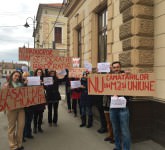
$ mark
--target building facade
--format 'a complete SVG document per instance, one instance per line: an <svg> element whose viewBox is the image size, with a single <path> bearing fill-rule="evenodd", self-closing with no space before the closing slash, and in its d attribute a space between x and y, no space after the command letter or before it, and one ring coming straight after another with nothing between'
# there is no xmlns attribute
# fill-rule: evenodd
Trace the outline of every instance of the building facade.
<svg viewBox="0 0 165 150"><path fill-rule="evenodd" d="M5 77L9 75L14 71L18 69L22 69L22 66L28 66L25 64L20 64L12 62L6 62L2 61L1 63L0 61L0 78Z"/></svg>
<svg viewBox="0 0 165 150"><path fill-rule="evenodd" d="M134 97L131 103L130 108L131 115L130 118L130 127L133 141L152 139L164 145L165 141L165 119L164 115L165 111L165 92L162 91L165 89L165 61L164 56L165 44L165 35L164 37L165 30L163 26L165 22L165 0L89 0L69 0L65 5L64 15L68 18L68 34L67 38L68 42L68 48L70 56L79 57L81 58L81 66L83 66L85 60L93 64L93 68L96 68L98 62L106 62L121 61L123 69L128 70L134 73L154 72L156 77L156 97Z"/></svg>
<svg viewBox="0 0 165 150"><path fill-rule="evenodd" d="M37 23L35 33L35 47L38 48L42 48L58 50L60 55L65 56L67 55L67 18L63 16L62 11L63 13L63 5L60 3L55 3L53 4L39 4L39 5L36 17Z"/></svg>

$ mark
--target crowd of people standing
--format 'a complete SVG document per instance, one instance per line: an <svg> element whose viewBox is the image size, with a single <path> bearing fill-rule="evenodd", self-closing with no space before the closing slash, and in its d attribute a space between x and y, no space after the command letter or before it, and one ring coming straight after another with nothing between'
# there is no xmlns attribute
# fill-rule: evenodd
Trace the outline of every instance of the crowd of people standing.
<svg viewBox="0 0 165 150"><path fill-rule="evenodd" d="M8 135L9 145L11 150L23 150L24 148L21 142L25 142L27 138L33 139L34 138L33 134L41 133L45 131L42 127L44 110L45 110L47 104L48 114L48 122L49 126L57 126L58 120L58 108L61 97L59 90L59 85L61 82L65 82L66 96L68 111L68 113L74 113L74 117L80 116L81 120L80 126L81 128L85 127L90 128L93 126L93 105L98 111L100 123L100 128L96 131L99 133L106 133L107 131L107 135L103 141L108 141L115 144L114 150L130 150L130 145L131 141L129 127L129 114L128 105L130 97L126 96L112 95L106 95L102 96L96 95L89 95L88 92L88 80L87 80L89 73L88 71L83 72L81 79L75 78L69 78L69 72L66 68L66 75L62 77L59 77L54 70L47 71L47 68L44 72L42 69L38 69L34 72L34 76L40 76L40 84L44 87L45 91L46 103L34 105L26 108L21 108L13 110L7 111L8 125ZM23 72L18 71L14 71L10 76L10 77L4 85L3 88L14 88L18 87L27 86L27 76L30 76L30 74ZM111 108L111 101L114 100L114 97L123 97L126 101L126 108ZM121 70L121 62L113 62L111 68L111 73L119 74L125 72ZM43 85L43 77L53 77L53 85ZM75 81L80 79L81 86L75 89L71 88L71 81ZM77 114L79 109L79 115ZM33 121L33 126L31 125Z"/></svg>

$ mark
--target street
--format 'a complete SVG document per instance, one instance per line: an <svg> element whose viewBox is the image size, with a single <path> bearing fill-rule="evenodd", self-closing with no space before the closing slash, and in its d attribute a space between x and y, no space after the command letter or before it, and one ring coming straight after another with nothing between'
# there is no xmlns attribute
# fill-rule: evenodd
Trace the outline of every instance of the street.
<svg viewBox="0 0 165 150"><path fill-rule="evenodd" d="M74 117L73 113L68 113L66 108L66 104L64 100L63 99L60 103L59 108L59 118L58 125L56 128L55 126L49 127L47 121L47 110L45 110L44 115L44 120L43 125L44 133L38 133L34 135L34 139L26 139L26 142L23 143L25 150L79 150L113 150L114 146L114 145L110 143L103 140L106 136L106 134L101 134L97 133L97 129L99 128L99 122L95 120L92 128L81 128L79 127L80 123L80 118L78 117ZM0 150L9 150L7 135L7 119L6 115L2 112L0 114ZM144 141L146 142L137 143L132 145L132 150L165 150L164 148L157 144L152 141Z"/></svg>

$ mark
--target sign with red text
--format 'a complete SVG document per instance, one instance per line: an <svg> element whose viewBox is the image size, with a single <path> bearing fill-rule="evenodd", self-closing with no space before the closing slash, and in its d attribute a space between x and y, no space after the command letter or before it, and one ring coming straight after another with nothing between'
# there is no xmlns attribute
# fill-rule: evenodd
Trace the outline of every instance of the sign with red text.
<svg viewBox="0 0 165 150"><path fill-rule="evenodd" d="M30 63L31 67L34 71L35 70L38 68L44 69L55 70L62 70L68 68L66 69L71 69L72 67L72 57L68 57L52 56L33 56L32 58L31 56Z"/></svg>
<svg viewBox="0 0 165 150"><path fill-rule="evenodd" d="M32 105L43 104L41 103L46 103L45 94L44 95L44 90L43 86L30 86L32 87L26 86L28 87L11 88L3 89L0 92L0 111L7 110L14 110L14 109L27 107Z"/></svg>
<svg viewBox="0 0 165 150"><path fill-rule="evenodd" d="M36 55L37 57L37 55L42 56L47 56L47 57L51 56L55 56L59 54L60 53L56 50L48 49L44 49L30 48L19 48L19 60L26 61L30 61L30 59L31 57Z"/></svg>
<svg viewBox="0 0 165 150"><path fill-rule="evenodd" d="M81 78L83 74L83 72L87 70L86 68L73 68L69 70L69 78Z"/></svg>
<svg viewBox="0 0 165 150"><path fill-rule="evenodd" d="M143 74L93 74L89 75L88 80L88 94L93 95L115 95L134 96L154 96L155 94L155 82L154 75L151 73L145 73Z"/></svg>

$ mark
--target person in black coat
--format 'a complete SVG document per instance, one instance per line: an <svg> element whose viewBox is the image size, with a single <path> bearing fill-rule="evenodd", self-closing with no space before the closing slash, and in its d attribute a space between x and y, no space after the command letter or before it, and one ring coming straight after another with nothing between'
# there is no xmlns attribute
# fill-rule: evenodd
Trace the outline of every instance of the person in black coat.
<svg viewBox="0 0 165 150"><path fill-rule="evenodd" d="M34 125L34 127L33 131L36 135L37 131L42 133L43 131L43 129L41 127L43 119L43 113L45 108L45 104L39 104L32 106L32 107L34 115L33 121ZM34 76L40 76L41 85L43 85L43 81L44 73L42 69L36 69L34 73Z"/></svg>
<svg viewBox="0 0 165 150"><path fill-rule="evenodd" d="M81 79L81 87L82 91L80 99L81 116L81 120L82 122L80 126L80 127L84 127L85 125L88 128L92 127L93 123L93 119L92 106L92 100L90 95L88 95L88 86L87 77L89 73L90 72L86 71L84 72L83 73L83 77ZM86 116L88 116L88 122L87 126L86 125Z"/></svg>
<svg viewBox="0 0 165 150"><path fill-rule="evenodd" d="M58 79L58 77L56 75L56 71L50 71L49 73L48 71L48 76L53 78L53 83L54 84L45 86L46 94L46 98L48 105L48 122L50 126L52 126L52 122L55 126L57 126L58 116L58 110L59 100L61 100L61 96L59 92L59 83L63 81L63 79ZM53 116L52 113L53 109L54 111Z"/></svg>

